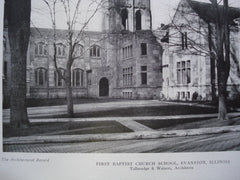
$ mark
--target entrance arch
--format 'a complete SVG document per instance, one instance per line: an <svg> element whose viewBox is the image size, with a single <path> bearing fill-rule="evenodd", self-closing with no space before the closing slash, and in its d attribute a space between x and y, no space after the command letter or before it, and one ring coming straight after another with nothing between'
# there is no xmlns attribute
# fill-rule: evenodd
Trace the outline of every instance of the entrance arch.
<svg viewBox="0 0 240 180"><path fill-rule="evenodd" d="M99 96L102 97L108 97L109 95L109 83L108 79L104 77L105 78L101 78L99 84Z"/></svg>

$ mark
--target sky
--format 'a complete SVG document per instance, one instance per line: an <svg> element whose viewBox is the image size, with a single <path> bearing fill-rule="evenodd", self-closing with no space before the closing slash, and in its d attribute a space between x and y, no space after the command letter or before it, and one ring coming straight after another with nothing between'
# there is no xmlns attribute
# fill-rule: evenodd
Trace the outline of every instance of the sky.
<svg viewBox="0 0 240 180"><path fill-rule="evenodd" d="M178 4L181 0L151 0L152 21L153 25L153 29L156 29L158 27L162 24L167 24L171 21L171 17L173 16ZM46 5L43 2L43 0L32 0L32 17L31 19L33 28L34 27L52 28L51 23L49 16L49 12ZM97 13L94 17L89 24L87 28L88 30L99 31L101 30L101 26L102 18L101 13ZM92 14L93 7L89 8L89 0L82 0L82 2L80 12L83 12L79 15L85 19L87 14ZM65 15L61 12L64 12L60 10L57 13L57 28L61 29L65 29L66 27L66 20L64 19ZM229 6L238 7L240 7L240 0L229 0ZM209 2L209 0L197 0L200 1L205 2Z"/></svg>

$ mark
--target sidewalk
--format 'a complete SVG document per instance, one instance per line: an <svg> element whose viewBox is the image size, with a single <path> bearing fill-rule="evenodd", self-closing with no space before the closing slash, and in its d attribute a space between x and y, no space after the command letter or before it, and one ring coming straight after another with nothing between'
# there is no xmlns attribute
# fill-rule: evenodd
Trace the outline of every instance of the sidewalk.
<svg viewBox="0 0 240 180"><path fill-rule="evenodd" d="M209 128L193 129L183 130L161 131L142 131L130 133L107 134L102 134L74 135L40 136L15 137L7 138L3 138L3 144L5 145L20 144L27 144L50 143L73 143L84 142L105 141L109 141L130 140L151 139L166 138L173 137L196 136L201 135L218 134L230 132L240 132L240 125L236 126L229 126L214 128Z"/></svg>
<svg viewBox="0 0 240 180"><path fill-rule="evenodd" d="M104 141L110 141L129 140L152 139L175 137L193 136L214 134L218 134L230 132L240 132L240 125L230 126L213 127L192 129L170 130L163 130L152 129L142 124L137 122L137 120L166 121L170 119L186 119L197 118L199 117L208 119L211 118L216 118L218 114L209 114L201 115L162 116L146 117L119 117L97 118L80 118L50 119L34 119L30 122L74 122L97 121L116 121L128 128L134 132L128 133L123 133L101 134L96 134L74 135L53 135L31 136L19 137L3 138L3 145L20 144L26 144L49 143L70 143ZM240 113L230 113L229 116L236 120L239 120ZM193 124L199 122L192 122Z"/></svg>

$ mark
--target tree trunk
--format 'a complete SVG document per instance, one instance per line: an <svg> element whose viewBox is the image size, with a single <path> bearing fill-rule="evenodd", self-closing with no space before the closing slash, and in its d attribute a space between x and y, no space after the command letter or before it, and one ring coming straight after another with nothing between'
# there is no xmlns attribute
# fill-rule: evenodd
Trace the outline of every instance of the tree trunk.
<svg viewBox="0 0 240 180"><path fill-rule="evenodd" d="M212 101L215 102L216 100L216 91L215 82L216 78L215 71L216 67L215 65L216 57L214 52L213 51L212 32L212 28L210 23L208 23L208 41L210 56L210 64L211 70L210 68L211 74L210 72L211 76L211 87L212 97Z"/></svg>
<svg viewBox="0 0 240 180"><path fill-rule="evenodd" d="M226 72L224 60L223 47L223 28L221 25L217 25L217 63L218 81L218 99L219 105L218 110L219 115L218 116L219 120L228 120L227 115L226 96Z"/></svg>
<svg viewBox="0 0 240 180"><path fill-rule="evenodd" d="M218 90L219 94L218 101L219 102L218 109L218 119L221 120L228 120L227 110L226 99L226 84L224 79L225 77L225 73L223 72L218 72L220 73L219 77L220 76L218 83Z"/></svg>
<svg viewBox="0 0 240 180"><path fill-rule="evenodd" d="M224 71L225 73L223 79L224 86L224 90L223 94L225 95L225 110L219 111L219 116L221 111L221 113L223 113L224 114L220 117L225 120L229 120L229 124L232 124L232 121L228 118L227 113L227 107L226 103L227 95L227 83L229 75L230 69L230 34L229 21L228 16L229 18L228 7L228 0L224 0L223 5L224 3L224 8L223 12L224 16L224 21L223 25L224 31L224 69L225 67Z"/></svg>
<svg viewBox="0 0 240 180"><path fill-rule="evenodd" d="M71 65L67 65L66 74L66 91L67 95L66 93L67 99L67 109L68 117L71 117L69 118L73 117L74 113L73 108L73 102L72 93L71 78Z"/></svg>
<svg viewBox="0 0 240 180"><path fill-rule="evenodd" d="M228 120L227 114L226 97L226 82L227 84L226 78L227 80L226 73L226 69L224 60L223 47L223 28L222 26L218 26L217 33L217 63L218 81L218 119L221 120Z"/></svg>
<svg viewBox="0 0 240 180"><path fill-rule="evenodd" d="M217 53L216 51L217 57L217 62L218 92L219 100L218 98L219 105L218 110L218 116L219 120L228 120L226 100L227 94L227 81L229 76L230 66L230 59L229 55L230 49L230 43L229 38L230 34L229 33L228 12L228 0L224 0L224 7L223 9L219 8L219 6L216 0L210 0L212 3L216 11L216 21L215 23L216 33Z"/></svg>
<svg viewBox="0 0 240 180"><path fill-rule="evenodd" d="M10 122L13 127L25 127L29 126L29 122L27 114L26 99L26 61L28 45L29 41L30 29L30 20L31 4L31 0L7 0L6 3L8 14L7 13L8 19L8 29L9 35L8 33L9 38L11 54L11 84L10 115Z"/></svg>

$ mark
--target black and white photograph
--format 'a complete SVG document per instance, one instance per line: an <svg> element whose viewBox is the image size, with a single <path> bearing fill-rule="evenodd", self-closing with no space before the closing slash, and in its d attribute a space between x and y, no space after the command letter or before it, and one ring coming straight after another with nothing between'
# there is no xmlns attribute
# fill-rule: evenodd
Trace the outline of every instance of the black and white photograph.
<svg viewBox="0 0 240 180"><path fill-rule="evenodd" d="M66 0L1 0L0 5L0 59L1 57L0 70L2 76L0 85L2 102L0 106L0 179L7 180L118 180L160 180L206 180L210 179L225 180L240 180L240 152L240 0Z"/></svg>
<svg viewBox="0 0 240 180"><path fill-rule="evenodd" d="M4 7L2 69L2 140L3 152L28 153L168 153L240 151L240 4L239 0L92 0L5 0Z"/></svg>

